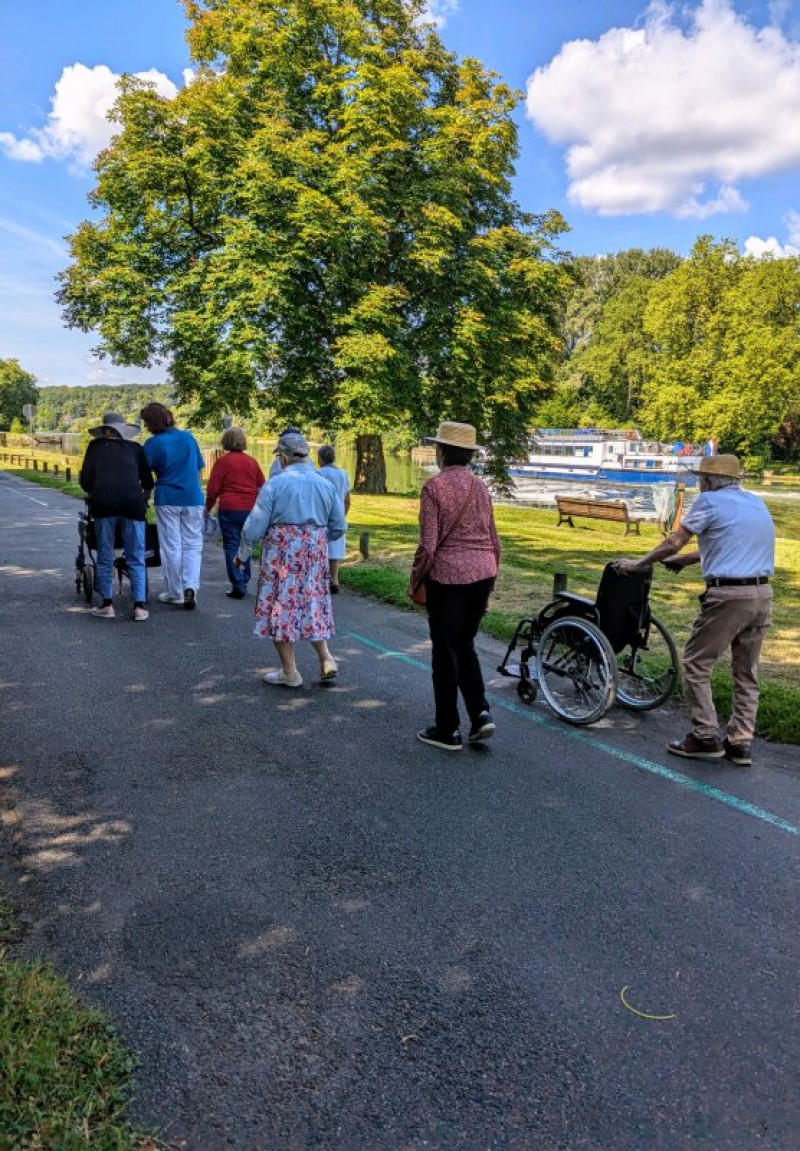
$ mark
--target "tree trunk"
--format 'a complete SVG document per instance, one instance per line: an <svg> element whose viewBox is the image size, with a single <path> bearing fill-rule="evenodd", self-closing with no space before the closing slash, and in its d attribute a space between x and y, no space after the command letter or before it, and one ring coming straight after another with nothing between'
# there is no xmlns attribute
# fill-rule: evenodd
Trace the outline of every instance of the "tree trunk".
<svg viewBox="0 0 800 1151"><path fill-rule="evenodd" d="M356 492L371 494L386 494L386 468L381 435L358 435L356 439L356 478L354 488Z"/></svg>

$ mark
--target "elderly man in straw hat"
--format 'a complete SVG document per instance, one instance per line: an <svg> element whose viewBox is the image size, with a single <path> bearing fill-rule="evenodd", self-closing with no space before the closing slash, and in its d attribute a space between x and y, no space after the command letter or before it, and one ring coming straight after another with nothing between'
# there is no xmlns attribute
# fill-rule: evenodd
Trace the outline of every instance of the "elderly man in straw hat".
<svg viewBox="0 0 800 1151"><path fill-rule="evenodd" d="M772 592L769 581L774 572L775 530L764 501L741 488L741 469L736 455L723 454L704 457L698 470L701 494L670 536L640 560L622 559L616 565L621 572L635 572L660 561L673 572L700 561L706 591L700 598L701 608L684 651L685 692L691 715L692 731L681 740L668 743L668 751L675 755L698 759L726 759L742 767L752 764L752 745L759 694L758 665L764 635L771 622ZM733 679L732 713L724 742L720 741L718 720L712 699L711 674L717 659L730 647ZM698 539L699 549L677 556L695 534Z"/></svg>

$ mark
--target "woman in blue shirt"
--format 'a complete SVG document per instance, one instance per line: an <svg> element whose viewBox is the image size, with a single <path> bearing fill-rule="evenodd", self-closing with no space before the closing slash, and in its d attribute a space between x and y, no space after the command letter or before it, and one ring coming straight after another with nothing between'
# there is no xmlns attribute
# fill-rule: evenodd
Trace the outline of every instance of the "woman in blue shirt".
<svg viewBox="0 0 800 1151"><path fill-rule="evenodd" d="M350 482L347 470L334 466L335 456L335 449L328 445L319 448L318 454L319 468L319 473L332 483L343 503L345 515L349 512L351 499L350 494ZM338 574L340 561L344 559L346 554L346 532L334 540L330 540L328 546L328 552L330 575L330 588L332 595L339 592Z"/></svg>
<svg viewBox="0 0 800 1151"><path fill-rule="evenodd" d="M301 688L303 681L295 661L295 644L299 639L312 642L320 662L320 678L324 682L334 679L339 671L326 642L335 632L331 606L328 565L328 540L340 537L346 528L343 504L332 484L321 476L310 461L308 442L298 433L283 434L277 448L284 469L262 486L256 504L244 524L237 566L248 560L254 542L264 539L254 632L257 638L272 638L282 667L269 672L264 677L265 683L292 688Z"/></svg>
<svg viewBox="0 0 800 1151"><path fill-rule="evenodd" d="M204 507L205 502L200 480L205 460L192 433L177 428L171 411L162 404L154 402L142 408L140 416L151 436L143 445L146 458L156 478L154 502L158 528L162 567L166 589L157 596L161 602L181 606L188 610L195 609L200 580L203 543Z"/></svg>

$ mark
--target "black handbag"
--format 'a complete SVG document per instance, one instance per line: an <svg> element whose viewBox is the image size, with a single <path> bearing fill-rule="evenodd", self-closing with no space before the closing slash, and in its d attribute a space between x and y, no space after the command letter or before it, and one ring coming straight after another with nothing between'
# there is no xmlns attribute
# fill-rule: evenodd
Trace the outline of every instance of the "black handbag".
<svg viewBox="0 0 800 1151"><path fill-rule="evenodd" d="M148 568L161 566L161 559L157 524L145 523L145 563Z"/></svg>

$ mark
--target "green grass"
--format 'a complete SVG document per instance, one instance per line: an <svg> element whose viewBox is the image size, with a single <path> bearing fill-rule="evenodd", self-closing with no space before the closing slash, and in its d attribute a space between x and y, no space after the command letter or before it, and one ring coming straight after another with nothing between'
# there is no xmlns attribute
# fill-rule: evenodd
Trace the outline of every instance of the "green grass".
<svg viewBox="0 0 800 1151"><path fill-rule="evenodd" d="M68 495L83 499L85 494L76 481L67 482L63 477L22 468L0 465L0 469L8 472L18 478L33 482L43 486L61 491ZM77 475L79 468L79 464L73 470L73 475Z"/></svg>
<svg viewBox="0 0 800 1151"><path fill-rule="evenodd" d="M503 558L495 594L484 622L485 632L506 642L520 617L537 612L551 598L553 574L558 570L567 572L571 590L592 596L605 563L624 555L640 555L651 549L661 537L654 525L642 525L642 535L625 537L620 525L593 521L557 528L555 511L498 506L495 513L503 547ZM773 740L800 744L800 505L776 501L770 504L778 531L777 560L773 629L769 632L762 657L762 692L758 717L758 733ZM340 581L351 589L413 611L406 595L408 573L417 539L418 500L410 498L354 496L350 514L349 562L340 569ZM659 566L655 574L651 601L654 611L673 634L680 647L685 642L697 609L697 597L703 589L698 567L675 577ZM722 662L714 677L715 698L722 716L729 714L731 687L730 673ZM370 532L370 561L360 561L356 547L360 532Z"/></svg>
<svg viewBox="0 0 800 1151"><path fill-rule="evenodd" d="M0 1147L70 1149L87 1148L128 1149L142 1146L124 1119L134 1062L101 1014L86 1007L74 996L66 982L44 965L5 961L0 966L0 1064L3 1068L0 1090Z"/></svg>
<svg viewBox="0 0 800 1151"><path fill-rule="evenodd" d="M158 1142L133 1130L125 1118L131 1088L134 1062L102 1013L85 1005L71 990L67 982L44 964L10 960L5 949L20 938L13 907L0 896L0 1151L155 1151Z"/></svg>

